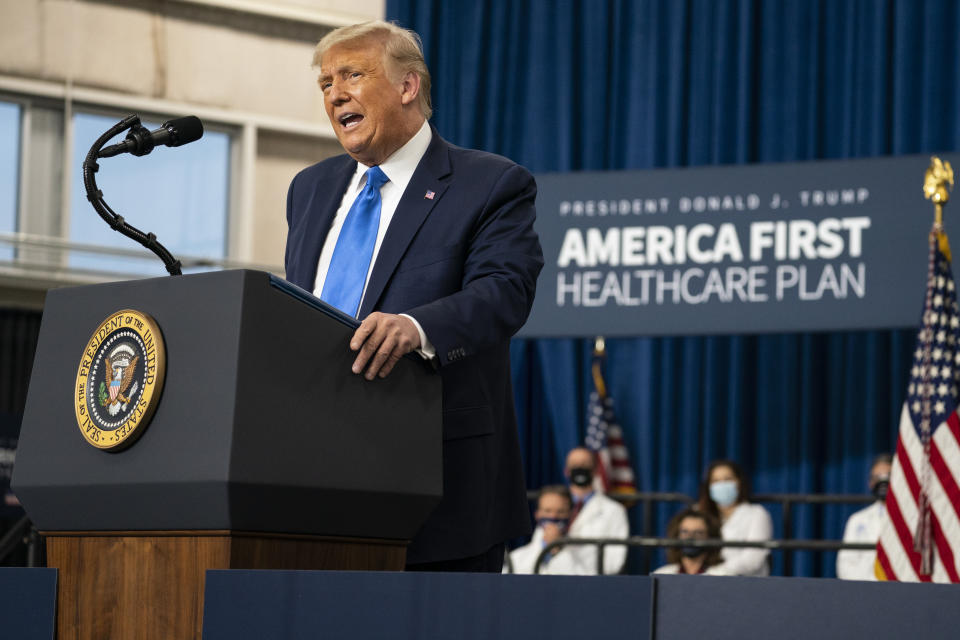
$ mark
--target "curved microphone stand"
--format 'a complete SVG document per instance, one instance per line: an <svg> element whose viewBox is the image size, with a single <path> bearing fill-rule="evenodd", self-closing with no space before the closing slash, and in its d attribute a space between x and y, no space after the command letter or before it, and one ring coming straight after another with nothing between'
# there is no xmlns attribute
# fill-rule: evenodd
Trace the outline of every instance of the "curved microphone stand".
<svg viewBox="0 0 960 640"><path fill-rule="evenodd" d="M98 154L107 142L120 133L128 129L134 130L143 129L138 116L132 115L122 120L98 138L89 151L83 163L83 180L87 198L100 216L114 230L136 241L160 257L170 275L182 275L181 264L157 239L154 233L145 233L127 223L122 216L113 211L103 198L103 194L97 186L94 174L100 169L97 162Z"/></svg>

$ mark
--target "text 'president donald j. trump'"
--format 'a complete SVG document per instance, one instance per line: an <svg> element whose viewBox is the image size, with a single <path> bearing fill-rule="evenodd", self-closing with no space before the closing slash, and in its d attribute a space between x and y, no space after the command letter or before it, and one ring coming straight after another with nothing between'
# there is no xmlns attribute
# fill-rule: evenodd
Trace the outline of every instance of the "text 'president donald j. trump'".
<svg viewBox="0 0 960 640"><path fill-rule="evenodd" d="M326 111L346 153L302 170L292 181L287 198L286 278L363 322L349 344L357 353L352 372L372 380L387 376L400 357L414 349L438 365L443 385L443 499L408 548L408 569L479 571L501 571L505 540L528 534L530 527L510 381L509 338L523 325L530 311L543 258L534 227L536 184L528 171L504 157L449 145L427 122L431 113L430 78L416 33L380 21L336 29L319 41L314 57Z"/></svg>

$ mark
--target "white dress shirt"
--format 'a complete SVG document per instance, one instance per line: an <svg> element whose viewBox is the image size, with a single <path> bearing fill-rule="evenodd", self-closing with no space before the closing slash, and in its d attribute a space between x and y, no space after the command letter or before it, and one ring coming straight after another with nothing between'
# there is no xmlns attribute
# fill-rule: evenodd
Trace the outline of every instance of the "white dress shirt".
<svg viewBox="0 0 960 640"><path fill-rule="evenodd" d="M885 515L885 502L877 501L872 504L852 514L846 523L843 536L843 542L859 542L876 543L879 538L881 526ZM841 579L872 581L877 580L875 570L876 550L840 550L837 555L837 577Z"/></svg>
<svg viewBox="0 0 960 640"><path fill-rule="evenodd" d="M381 211L376 241L364 284L364 296L379 251L388 228L402 196L432 139L432 130L425 120L423 124L413 137L379 166L390 181L381 186ZM366 172L370 167L358 162L356 170L344 194L321 252L313 292L317 297L321 295L336 244L348 213L356 198L366 183ZM428 340L418 320L406 314L400 314L412 320L419 334L421 346L418 350L424 358L435 357L435 348Z"/></svg>

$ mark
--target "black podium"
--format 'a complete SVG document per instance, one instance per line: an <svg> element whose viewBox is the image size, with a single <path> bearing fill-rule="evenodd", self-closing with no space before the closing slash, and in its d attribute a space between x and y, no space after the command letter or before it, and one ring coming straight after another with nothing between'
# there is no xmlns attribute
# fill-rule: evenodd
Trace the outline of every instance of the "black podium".
<svg viewBox="0 0 960 640"><path fill-rule="evenodd" d="M47 297L13 478L14 489L36 526L47 535L49 565L59 568L58 638L200 637L204 571L214 568L283 569L403 569L406 546L442 495L440 377L418 357L403 358L388 378L369 381L351 373L350 321L308 295L265 273L249 271L224 272L52 290ZM137 441L124 451L107 452L88 444L79 428L73 399L80 360L91 334L105 318L121 309L134 309L153 316L166 346L166 374L157 410Z"/></svg>

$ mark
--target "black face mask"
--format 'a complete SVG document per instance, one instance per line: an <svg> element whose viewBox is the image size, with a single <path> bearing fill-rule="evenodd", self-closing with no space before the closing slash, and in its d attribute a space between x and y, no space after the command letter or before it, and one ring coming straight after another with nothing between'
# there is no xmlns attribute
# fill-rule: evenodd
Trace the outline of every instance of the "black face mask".
<svg viewBox="0 0 960 640"><path fill-rule="evenodd" d="M578 487L588 487L592 484L593 474L592 470L590 468L578 467L570 470L570 480L572 484Z"/></svg>
<svg viewBox="0 0 960 640"><path fill-rule="evenodd" d="M682 555L688 558L694 558L699 556L705 553L706 549L702 547L686 546L681 548Z"/></svg>
<svg viewBox="0 0 960 640"><path fill-rule="evenodd" d="M889 480L879 480L872 488L872 493L878 501L885 501L889 486Z"/></svg>

